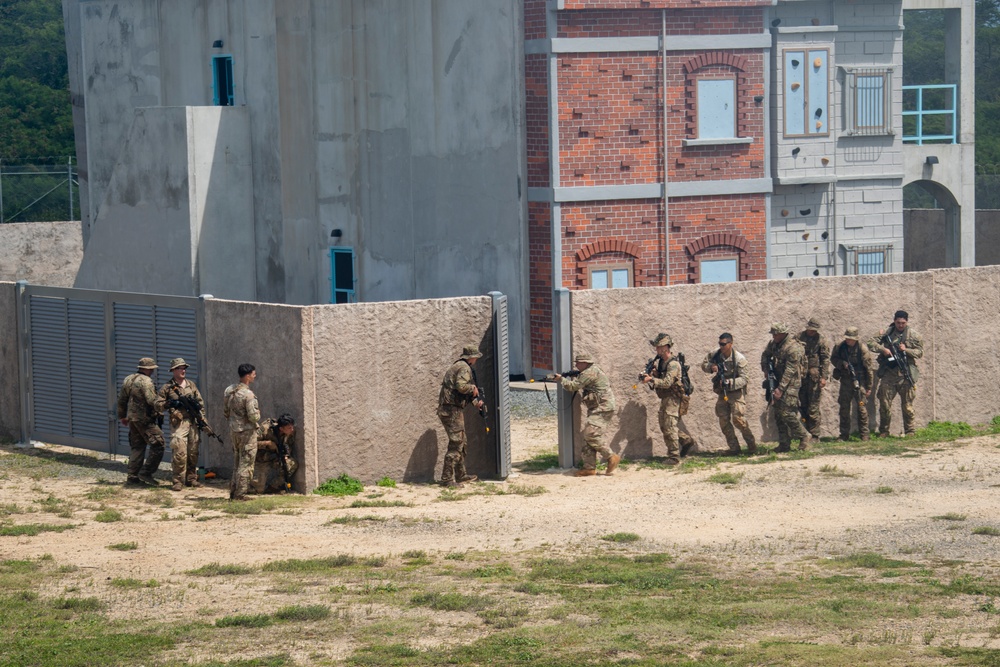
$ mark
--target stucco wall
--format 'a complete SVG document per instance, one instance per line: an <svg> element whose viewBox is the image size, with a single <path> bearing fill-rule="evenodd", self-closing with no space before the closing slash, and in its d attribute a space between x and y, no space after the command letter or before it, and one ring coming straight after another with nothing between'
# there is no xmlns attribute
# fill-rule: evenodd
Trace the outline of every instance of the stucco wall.
<svg viewBox="0 0 1000 667"><path fill-rule="evenodd" d="M10 282L0 282L0 378L3 378L3 384L0 390L0 439L19 440L21 435L21 408L19 386L19 363L17 339L16 286Z"/></svg>
<svg viewBox="0 0 1000 667"><path fill-rule="evenodd" d="M735 336L735 345L750 361L750 390L746 413L753 429L767 440L777 439L773 423L765 411L759 358L770 337L768 329L772 321L785 321L796 334L811 315L820 319L823 334L838 343L847 326L858 326L866 338L888 325L896 308L909 311L911 327L923 335L925 355L919 364L921 371L916 403L919 427L933 419L977 423L988 421L1000 410L993 400L976 398L993 396L994 378L1000 376L1000 356L984 354L1000 303L1000 266L911 273L654 288L572 292L573 351L588 350L611 378L618 401L618 412L613 429L612 448L631 458L666 454L656 419L658 403L653 393L641 386L633 390L637 374L654 352L647 341L660 330L672 334L676 350L686 354L695 388L690 413L682 421L706 450L726 447L713 411L715 402L709 376L698 368L707 353L716 350L718 335L726 330ZM838 426L834 381L823 394L823 435L837 435ZM893 432L900 432L902 424L897 402L894 409ZM978 360L972 373L971 359Z"/></svg>
<svg viewBox="0 0 1000 667"><path fill-rule="evenodd" d="M33 284L61 287L72 286L80 266L83 252L80 222L31 222L27 223L8 223L0 225L0 246L5 250L0 257L0 280L18 281L25 280Z"/></svg>
<svg viewBox="0 0 1000 667"><path fill-rule="evenodd" d="M439 475L448 441L436 412L441 379L448 366L460 356L464 344L477 343L486 355L475 365L479 379L486 388L492 386L492 358L491 301L487 296L467 298L311 307L315 345L316 463L310 485L347 473L369 483L386 475L404 481L430 481ZM467 467L471 473L486 476L496 472L495 453L487 443L482 421L472 407L466 409L466 430L469 441Z"/></svg>

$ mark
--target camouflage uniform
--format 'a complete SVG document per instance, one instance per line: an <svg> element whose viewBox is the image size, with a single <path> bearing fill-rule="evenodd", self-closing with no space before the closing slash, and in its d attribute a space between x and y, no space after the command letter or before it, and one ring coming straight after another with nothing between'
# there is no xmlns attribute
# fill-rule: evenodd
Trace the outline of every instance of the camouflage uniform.
<svg viewBox="0 0 1000 667"><path fill-rule="evenodd" d="M821 421L820 406L822 388L821 381L829 381L830 363L830 349L828 343L819 332L820 324L815 320L811 318L807 324L807 330L803 330L798 336L798 340L803 345L805 353L807 372L802 378L799 393L800 411L805 423L806 430L815 438L819 438ZM815 335L810 335L806 332L810 329L818 331Z"/></svg>
<svg viewBox="0 0 1000 667"><path fill-rule="evenodd" d="M587 418L583 433L585 443L582 449L583 470L588 471L596 470L597 454L600 453L603 459L610 460L613 455L612 451L604 442L605 435L615 411L615 399L608 377L587 355L578 354L576 358L577 362L584 362L592 364L575 377L571 378L564 377L560 380L562 388L570 392L581 392L583 402L587 409Z"/></svg>
<svg viewBox="0 0 1000 667"><path fill-rule="evenodd" d="M922 337L908 326L900 333L892 324L888 331L872 337L867 344L869 349L877 354L878 364L877 374L879 381L877 396L879 404L879 433L884 436L889 434L891 425L891 416L892 403L899 394L905 434L912 435L915 431L915 414L913 405L916 385L919 379L919 371L914 360L923 357ZM902 343L906 348L905 355L913 385L907 382L899 369L895 360L891 361L881 353L887 337L897 344Z"/></svg>
<svg viewBox="0 0 1000 667"><path fill-rule="evenodd" d="M443 466L441 483L445 485L467 481L472 481L472 476L467 474L465 463L467 444L464 421L464 408L474 400L473 394L476 387L473 381L473 370L469 360L482 357L477 346L466 346L460 359L454 362L448 369L443 378L439 395L438 415L444 427L449 440Z"/></svg>
<svg viewBox="0 0 1000 667"><path fill-rule="evenodd" d="M747 359L734 348L729 358L723 359L719 350L708 353L702 364L702 370L708 373L713 373L712 366L721 366L728 384L726 391L713 380L713 389L717 395L715 412L730 452L739 453L740 447L736 432L736 428L740 431L746 444L748 453L753 454L757 449L755 437L745 417L748 378Z"/></svg>
<svg viewBox="0 0 1000 667"><path fill-rule="evenodd" d="M224 414L229 423L232 439L234 455L234 469L232 477L230 495L230 499L241 499L246 495L254 466L257 448L257 433L256 429L260 419L260 414L257 399L247 384L241 382L228 387L224 394Z"/></svg>
<svg viewBox="0 0 1000 667"><path fill-rule="evenodd" d="M171 429L171 439L173 483L190 486L197 484L197 469L199 454L199 433L196 422L185 411L172 408L168 410ZM182 387L172 378L159 390L159 395L168 403L182 396L192 396L200 406L199 415L201 419L205 419L203 399L195 384L186 378ZM176 359L171 362L172 370L180 365L185 365L183 359Z"/></svg>
<svg viewBox="0 0 1000 667"><path fill-rule="evenodd" d="M278 431L278 422L271 417L262 421L257 429L257 442L258 448L252 477L249 483L249 491L256 494L273 493L278 493L286 491L285 476L277 449L275 445L280 437L284 446L289 477L293 476L297 468L297 463L292 457L295 444L295 432L288 436L281 435Z"/></svg>
<svg viewBox="0 0 1000 667"><path fill-rule="evenodd" d="M780 344L770 341L761 357L761 367L766 375L768 367L768 359L773 356L777 381L776 389L782 390L781 399L773 399L772 405L779 436L778 452L789 452L792 439L800 439L799 449L806 449L812 438L804 427L799 414L799 391L802 372L805 366L804 349L800 342L787 334ZM776 324L771 327L771 333L787 333L787 327L782 324Z"/></svg>
<svg viewBox="0 0 1000 667"><path fill-rule="evenodd" d="M148 375L137 372L126 377L118 396L117 407L118 419L128 419L130 454L128 466L127 483L134 483L144 478L151 483L153 473L157 470L164 454L165 442L162 431L156 420L164 408L164 400L156 394L152 380ZM158 368L152 358L142 358L139 363L139 369L152 370ZM146 447L150 450L146 457Z"/></svg>
<svg viewBox="0 0 1000 667"><path fill-rule="evenodd" d="M689 397L685 394L682 382L682 368L677 358L673 356L667 361L657 355L656 364L650 376L654 378L651 384L661 402L658 415L659 425L667 451L667 463L671 465L679 464L682 450L685 453L695 444L693 438L687 433L680 430L680 417L687 412ZM671 338L664 333L650 342L653 346L672 345Z"/></svg>
<svg viewBox="0 0 1000 667"><path fill-rule="evenodd" d="M840 389L838 397L840 421L839 425L840 439L845 441L850 437L851 431L853 406L857 406L859 429L861 440L870 440L869 422L867 406L867 393L871 390L873 383L872 357L867 347L859 342L852 346L845 341L834 347L831 357L833 368L833 378L840 381ZM858 328L852 327L847 329L844 335L846 339L859 340ZM851 371L852 367L854 371L853 377Z"/></svg>

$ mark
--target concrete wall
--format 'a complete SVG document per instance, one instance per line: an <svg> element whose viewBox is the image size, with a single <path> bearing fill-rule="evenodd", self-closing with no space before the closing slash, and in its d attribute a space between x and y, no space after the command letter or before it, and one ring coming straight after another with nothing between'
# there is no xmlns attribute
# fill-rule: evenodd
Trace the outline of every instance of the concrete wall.
<svg viewBox="0 0 1000 667"><path fill-rule="evenodd" d="M11 282L0 282L0 376L4 379L3 386L0 390L0 439L20 440L21 434L21 409L19 385L19 359L17 329L18 321L16 305L16 286Z"/></svg>
<svg viewBox="0 0 1000 667"><path fill-rule="evenodd" d="M904 271L915 271L947 267L946 247L947 243L946 211L942 209L908 209L904 211L905 254ZM975 262L977 266L1000 265L1000 210L977 210L976 215Z"/></svg>
<svg viewBox="0 0 1000 667"><path fill-rule="evenodd" d="M460 356L463 345L476 343L486 355L476 365L477 376L485 387L492 386L492 358L491 301L488 297L312 307L314 348L316 449L307 484L313 486L345 472L368 483L387 475L398 480L428 482L439 476L448 440L436 412L441 379L448 366ZM466 432L469 440L467 466L471 473L486 477L496 473L495 453L487 443L481 417L472 407L466 409Z"/></svg>
<svg viewBox="0 0 1000 667"><path fill-rule="evenodd" d="M130 111L133 120L91 231L91 237L75 282L75 287L189 296L208 293L227 298L253 298L256 289L253 262L254 237L251 225L250 164L247 140L248 118L245 108L152 107Z"/></svg>
<svg viewBox="0 0 1000 667"><path fill-rule="evenodd" d="M766 411L761 383L760 356L770 337L768 329L772 321L785 321L797 334L812 315L820 319L823 335L839 343L847 326L858 326L865 338L890 324L895 309L908 310L912 328L923 335L925 355L919 364L921 371L916 403L919 427L933 419L987 423L999 410L993 400L976 400L993 395L995 380L1000 374L1000 357L981 353L990 346L990 335L1000 303L1000 266L867 276L832 277L819 279L577 292L572 293L573 351L588 350L611 378L618 401L618 414L613 429L613 449L632 458L666 454L657 423L657 398L643 386L633 389L636 376L653 352L647 341L660 330L672 334L676 350L686 354L695 388L690 413L681 421L706 450L726 448L713 411L715 402L709 376L698 368L707 353L717 349L717 336L725 330L734 334L736 348L749 358L751 371L747 415L753 429L767 440L776 441L776 431ZM835 381L824 393L822 434L837 435L838 427ZM896 401L893 431L897 433L903 428ZM969 359L981 361L976 373L969 373Z"/></svg>
<svg viewBox="0 0 1000 667"><path fill-rule="evenodd" d="M5 250L0 259L0 280L16 281L25 280L32 284L65 287L73 285L82 260L83 251L80 222L32 222L28 223L9 223L0 225L0 246Z"/></svg>
<svg viewBox="0 0 1000 667"><path fill-rule="evenodd" d="M769 253L769 277L778 278L843 275L854 271L847 263L846 247L894 244L891 271L903 271L902 246L903 241L902 210L903 149L900 134L875 136L848 136L845 120L845 77L842 67L893 67L891 99L892 128L902 127L902 4L897 0L866 3L782 2L772 12L782 23L771 31L775 34L772 96L774 141L772 161L776 183L770 206ZM824 122L831 132L828 136L784 137L783 78L783 55L785 49L829 49L829 97Z"/></svg>
<svg viewBox="0 0 1000 667"><path fill-rule="evenodd" d="M107 216L103 209L118 164L134 171L141 160L122 151L134 108L146 106L203 106L212 104L211 56L233 56L236 104L249 115L247 142L235 155L252 180L252 205L245 213L243 203L222 222L221 236L251 232L255 250L250 256L254 292L238 295L202 285L217 296L300 304L328 303L330 294L328 251L333 228L344 232L336 245L353 247L358 255L358 299L372 301L475 295L498 289L512 298L512 371L523 369L523 314L526 310L523 97L521 77L520 3L515 0L353 0L349 2L204 0L175 3L64 0L73 94L86 99L84 123L76 125L89 165L90 221L85 221L88 254L92 229L129 224L117 212ZM125 274L139 270L132 265L89 285L121 290ZM228 153L199 168L214 170L233 157ZM214 197L223 203L232 191L223 187ZM145 290L148 279L126 289ZM106 252L95 264L107 265ZM147 212L133 208L132 218Z"/></svg>
<svg viewBox="0 0 1000 667"><path fill-rule="evenodd" d="M258 377L252 388L259 400L262 416L275 417L284 412L292 413L299 425L296 446L295 458L304 464L296 474L296 488L303 488L305 469L314 464L315 430L311 425L313 415L306 397L312 378L311 370L303 367L305 358L311 360L311 337L303 333L303 323L306 310L300 307L209 299L205 301L205 367L202 383L208 421L225 440L225 446L207 438L202 447L203 465L219 468L227 473L232 470L233 457L228 425L223 416L223 393L226 387L239 381L238 365L251 362L257 369Z"/></svg>

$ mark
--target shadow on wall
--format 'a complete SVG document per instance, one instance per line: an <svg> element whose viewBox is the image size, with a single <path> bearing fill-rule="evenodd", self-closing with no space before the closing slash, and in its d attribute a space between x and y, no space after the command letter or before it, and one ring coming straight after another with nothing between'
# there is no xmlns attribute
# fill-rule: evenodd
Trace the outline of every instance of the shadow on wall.
<svg viewBox="0 0 1000 667"><path fill-rule="evenodd" d="M631 460L651 458L653 454L653 439L645 435L648 433L646 407L635 401L630 401L619 411L619 428L612 439L610 446L612 450L627 459ZM636 434L642 434L639 438Z"/></svg>
<svg viewBox="0 0 1000 667"><path fill-rule="evenodd" d="M435 429L428 429L417 441L407 464L402 481L407 482L425 482L429 480L433 480L439 455L438 434Z"/></svg>

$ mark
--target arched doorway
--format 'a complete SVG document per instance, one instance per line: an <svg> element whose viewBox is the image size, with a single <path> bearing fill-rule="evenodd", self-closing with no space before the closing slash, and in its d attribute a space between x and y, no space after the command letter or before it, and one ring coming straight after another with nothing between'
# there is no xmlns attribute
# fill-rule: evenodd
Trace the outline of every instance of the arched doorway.
<svg viewBox="0 0 1000 667"><path fill-rule="evenodd" d="M916 180L904 186L903 200L904 204L903 227L904 245L904 271L917 271L935 268L947 268L960 266L960 228L961 208L952 192L940 183L929 180Z"/></svg>

